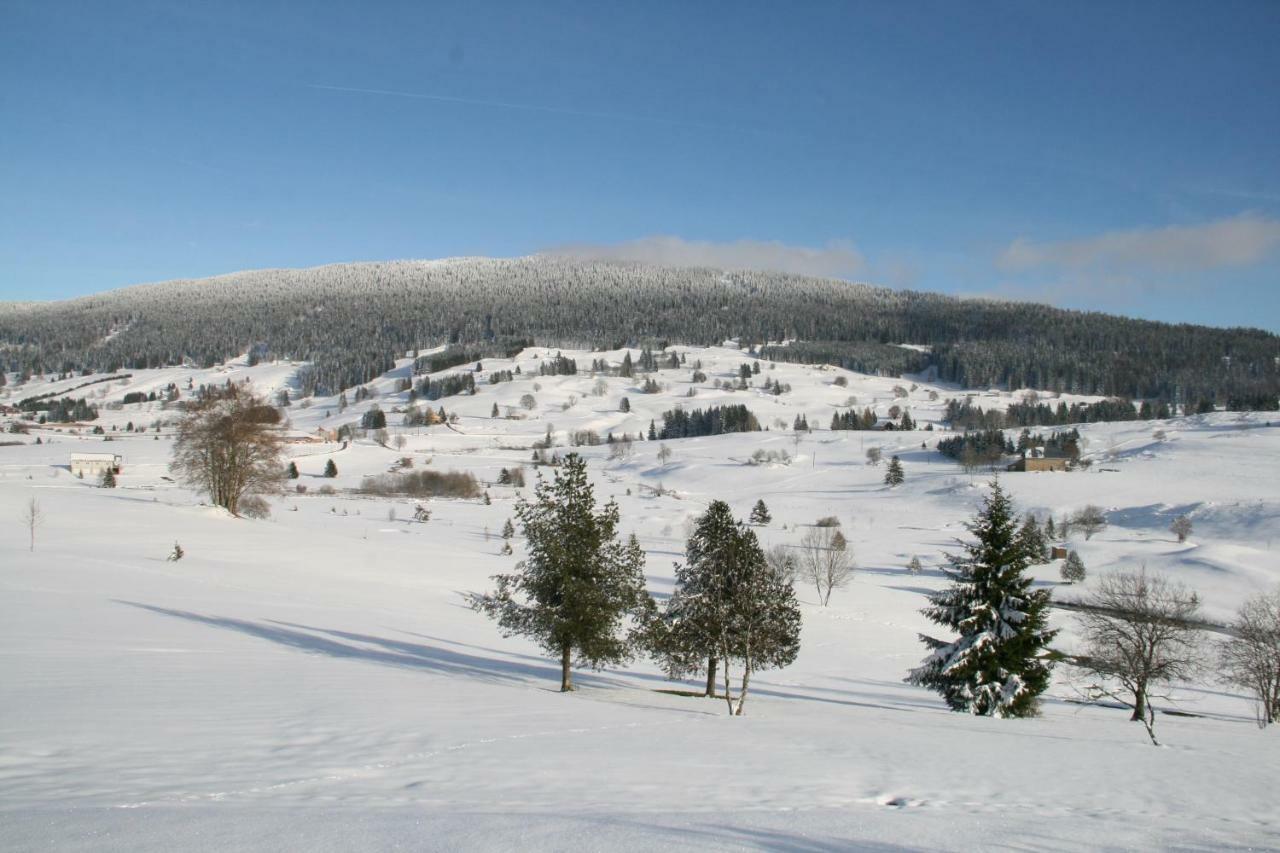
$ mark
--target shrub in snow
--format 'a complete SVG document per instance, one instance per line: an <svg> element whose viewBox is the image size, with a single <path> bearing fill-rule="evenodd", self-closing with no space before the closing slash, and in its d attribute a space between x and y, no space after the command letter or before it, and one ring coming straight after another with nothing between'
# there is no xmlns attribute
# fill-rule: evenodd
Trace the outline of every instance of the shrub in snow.
<svg viewBox="0 0 1280 853"><path fill-rule="evenodd" d="M270 506L266 499L259 495L250 495L241 499L238 506L238 514L247 518L260 519L264 519L269 517L271 513Z"/></svg>

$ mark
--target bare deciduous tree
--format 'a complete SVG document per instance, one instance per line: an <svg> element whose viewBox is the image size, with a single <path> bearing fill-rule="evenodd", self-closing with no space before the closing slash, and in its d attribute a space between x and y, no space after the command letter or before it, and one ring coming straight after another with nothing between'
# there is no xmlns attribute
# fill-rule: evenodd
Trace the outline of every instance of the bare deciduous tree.
<svg viewBox="0 0 1280 853"><path fill-rule="evenodd" d="M1240 609L1233 627L1235 636L1223 644L1220 650L1221 673L1224 680L1250 691L1255 696L1257 721L1261 728L1280 720L1280 586L1272 592L1251 597Z"/></svg>
<svg viewBox="0 0 1280 853"><path fill-rule="evenodd" d="M609 458L611 460L627 461L632 457L634 449L632 438L625 437L616 440L610 445Z"/></svg>
<svg viewBox="0 0 1280 853"><path fill-rule="evenodd" d="M1153 744L1159 745L1154 734L1155 713L1151 703L1152 689L1194 676L1202 664L1200 630L1196 624L1200 603L1197 595L1182 585L1148 573L1144 567L1136 572L1118 572L1103 576L1085 603L1086 609L1078 615L1086 650L1073 663L1097 679L1087 688L1090 699L1112 698L1132 708L1131 720L1142 722Z"/></svg>
<svg viewBox="0 0 1280 853"><path fill-rule="evenodd" d="M171 469L189 485L208 494L213 503L239 515L241 500L246 496L274 488L282 479L281 438L274 425L278 422L278 411L243 387L233 385L210 394L190 408L178 426Z"/></svg>
<svg viewBox="0 0 1280 853"><path fill-rule="evenodd" d="M1085 535L1087 540L1107 526L1106 515L1102 509L1094 505L1087 505L1072 516L1071 521L1072 525L1079 528Z"/></svg>
<svg viewBox="0 0 1280 853"><path fill-rule="evenodd" d="M770 569L779 580L789 584L794 583L797 572L796 557L792 550L784 545L775 545L765 552L766 561Z"/></svg>
<svg viewBox="0 0 1280 853"><path fill-rule="evenodd" d="M35 533L37 528L43 524L45 516L44 511L35 497L31 497L24 506L21 517L23 524L28 528L30 540L30 551L34 552Z"/></svg>
<svg viewBox="0 0 1280 853"><path fill-rule="evenodd" d="M1191 519L1185 515L1181 515L1174 519L1169 528L1172 533L1176 535L1179 543L1183 543L1192 532L1193 526Z"/></svg>
<svg viewBox="0 0 1280 853"><path fill-rule="evenodd" d="M673 455L671 450L664 444L661 444L657 453L657 457L661 465L665 468Z"/></svg>
<svg viewBox="0 0 1280 853"><path fill-rule="evenodd" d="M814 527L803 536L799 548L799 572L814 585L821 604L826 606L834 589L848 585L854 573L854 565L848 545L842 533L835 527Z"/></svg>

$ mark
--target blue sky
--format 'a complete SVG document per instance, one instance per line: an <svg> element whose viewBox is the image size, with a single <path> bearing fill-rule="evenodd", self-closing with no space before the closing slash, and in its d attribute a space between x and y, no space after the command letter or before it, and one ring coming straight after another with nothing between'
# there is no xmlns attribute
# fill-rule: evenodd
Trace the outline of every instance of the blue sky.
<svg viewBox="0 0 1280 853"><path fill-rule="evenodd" d="M1280 327L1280 3L522 3L85 3L7 0L0 7L0 299L56 299L141 282L273 266L308 266L341 261L481 255L510 256L554 249L590 255L789 269L926 290L1038 300L1167 320Z"/></svg>

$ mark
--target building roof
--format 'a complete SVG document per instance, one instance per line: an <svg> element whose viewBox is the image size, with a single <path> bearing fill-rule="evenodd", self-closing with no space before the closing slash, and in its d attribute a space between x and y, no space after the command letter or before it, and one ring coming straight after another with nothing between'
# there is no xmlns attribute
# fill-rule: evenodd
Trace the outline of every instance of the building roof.
<svg viewBox="0 0 1280 853"><path fill-rule="evenodd" d="M119 456L118 454L106 453L92 453L72 452L71 457L72 461L115 461Z"/></svg>

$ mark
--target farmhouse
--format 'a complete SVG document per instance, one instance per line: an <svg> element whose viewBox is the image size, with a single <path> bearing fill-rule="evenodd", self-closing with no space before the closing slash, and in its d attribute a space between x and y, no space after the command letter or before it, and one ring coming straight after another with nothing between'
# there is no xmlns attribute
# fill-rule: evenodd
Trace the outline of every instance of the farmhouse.
<svg viewBox="0 0 1280 853"><path fill-rule="evenodd" d="M120 454L100 453L72 453L70 459L70 467L71 473L78 477L89 476L94 477L101 476L107 469L111 469L113 473L120 473L123 458Z"/></svg>
<svg viewBox="0 0 1280 853"><path fill-rule="evenodd" d="M1008 467L1008 471L1023 472L1054 471L1067 471L1070 460L1069 456L1052 452L1046 453L1040 448L1029 448L1018 461Z"/></svg>

